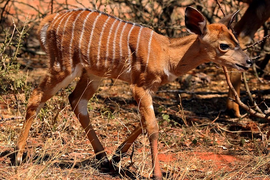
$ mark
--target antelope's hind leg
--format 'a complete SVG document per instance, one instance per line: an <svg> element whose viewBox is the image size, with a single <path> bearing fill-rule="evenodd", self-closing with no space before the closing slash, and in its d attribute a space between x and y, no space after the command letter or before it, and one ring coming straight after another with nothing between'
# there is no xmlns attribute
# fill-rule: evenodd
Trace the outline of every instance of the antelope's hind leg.
<svg viewBox="0 0 270 180"><path fill-rule="evenodd" d="M47 100L48 100L53 96L62 88L66 87L75 77L80 75L81 71L81 67L80 66L76 66L73 71L69 70L61 71L61 72L51 69L37 88L34 89L29 98L26 113L25 121L22 128L19 138L17 142L17 150L18 150L16 158L16 164L20 164L22 161L23 152L25 147L27 138L33 121L37 115L39 111L43 106Z"/></svg>
<svg viewBox="0 0 270 180"><path fill-rule="evenodd" d="M88 102L90 99L94 94L98 88L101 82L101 78L93 75L88 75L86 71L84 71L74 91L70 94L69 99L72 109L79 120L86 133L89 140L93 147L97 159L101 161L100 164L103 168L110 168L110 163L105 152L103 147L96 134L90 122L89 115L87 110L87 106Z"/></svg>

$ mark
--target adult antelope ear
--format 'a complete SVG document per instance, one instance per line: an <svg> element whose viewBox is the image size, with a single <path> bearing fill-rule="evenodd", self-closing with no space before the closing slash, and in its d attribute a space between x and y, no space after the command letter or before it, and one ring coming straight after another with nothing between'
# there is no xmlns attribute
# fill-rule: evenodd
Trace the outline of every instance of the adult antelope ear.
<svg viewBox="0 0 270 180"><path fill-rule="evenodd" d="M237 15L239 12L239 10L231 14L225 16L224 18L220 19L219 23L226 25L228 29L232 29L231 25L235 19Z"/></svg>
<svg viewBox="0 0 270 180"><path fill-rule="evenodd" d="M191 7L187 7L185 11L185 24L188 30L198 35L202 35L206 34L207 30L206 24L207 24L205 17L197 10L196 9Z"/></svg>

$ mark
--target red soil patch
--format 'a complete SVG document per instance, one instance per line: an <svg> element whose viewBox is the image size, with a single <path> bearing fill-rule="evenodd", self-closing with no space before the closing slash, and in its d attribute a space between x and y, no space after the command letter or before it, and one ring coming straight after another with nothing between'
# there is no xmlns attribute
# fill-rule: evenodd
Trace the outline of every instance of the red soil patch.
<svg viewBox="0 0 270 180"><path fill-rule="evenodd" d="M193 156L195 156L200 159L202 160L211 161L215 166L215 170L219 170L224 169L231 170L232 164L235 164L236 161L240 161L242 160L233 156L229 155L216 154L211 152L193 152Z"/></svg>
<svg viewBox="0 0 270 180"><path fill-rule="evenodd" d="M211 160L223 162L228 163L235 162L233 161L239 160L239 159L229 155L225 155L215 154L211 152L194 152L194 154L204 160Z"/></svg>
<svg viewBox="0 0 270 180"><path fill-rule="evenodd" d="M200 171L208 171L210 167L210 169L215 172L222 170L227 172L232 171L235 167L235 165L240 163L241 164L242 159L239 158L234 156L228 155L218 154L211 152L198 152L197 151L190 153L184 152L178 153L164 154L160 153L159 156L159 160L163 162L171 162L181 160L182 161L190 162L190 164L193 164L193 169L196 169Z"/></svg>
<svg viewBox="0 0 270 180"><path fill-rule="evenodd" d="M158 156L160 161L167 162L176 161L177 159L175 154L161 154L160 152L159 156Z"/></svg>

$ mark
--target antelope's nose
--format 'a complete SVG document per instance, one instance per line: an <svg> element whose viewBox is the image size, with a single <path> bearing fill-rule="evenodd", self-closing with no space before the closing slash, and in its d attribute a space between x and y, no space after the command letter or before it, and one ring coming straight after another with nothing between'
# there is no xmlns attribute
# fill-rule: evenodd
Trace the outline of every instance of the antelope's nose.
<svg viewBox="0 0 270 180"><path fill-rule="evenodd" d="M254 60L248 59L247 58L246 63L251 66L252 66L254 62L252 61Z"/></svg>

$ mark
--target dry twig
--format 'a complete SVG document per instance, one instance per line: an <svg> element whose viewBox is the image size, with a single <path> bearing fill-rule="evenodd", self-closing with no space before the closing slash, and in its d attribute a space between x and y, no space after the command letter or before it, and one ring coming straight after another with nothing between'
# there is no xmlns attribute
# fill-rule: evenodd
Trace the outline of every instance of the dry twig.
<svg viewBox="0 0 270 180"><path fill-rule="evenodd" d="M249 87L247 83L245 71L244 73L243 71L242 75L244 80L244 84L249 97L251 101L255 108L255 110L261 113L264 113L262 111L257 104L256 101L255 102L250 91Z"/></svg>
<svg viewBox="0 0 270 180"><path fill-rule="evenodd" d="M253 47L258 44L259 44L263 43L266 39L270 37L270 34L269 34L265 36L264 36L262 40L257 41L254 43L248 46L245 46L247 47L243 49L243 51Z"/></svg>
<svg viewBox="0 0 270 180"><path fill-rule="evenodd" d="M235 102L241 107L252 115L257 117L260 118L268 120L270 123L270 115L268 112L267 114L261 113L257 111L256 111L242 102L239 97L230 80L230 79L227 68L224 66L222 66L224 71L227 83L229 87L230 87L234 94L235 98Z"/></svg>

